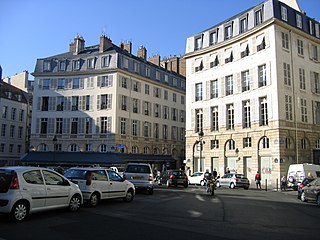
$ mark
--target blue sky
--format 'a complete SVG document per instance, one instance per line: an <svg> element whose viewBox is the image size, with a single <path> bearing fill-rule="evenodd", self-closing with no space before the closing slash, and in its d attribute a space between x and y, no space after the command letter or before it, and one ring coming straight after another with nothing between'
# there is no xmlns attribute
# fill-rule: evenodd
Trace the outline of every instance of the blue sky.
<svg viewBox="0 0 320 240"><path fill-rule="evenodd" d="M163 57L174 55L179 56L185 54L186 38L204 30L244 10L263 2L263 0L145 0L92 0L88 1L80 0L0 0L0 64L3 70L3 77L12 76L25 70L32 74L37 59L67 52L69 48L69 44L77 34L84 36L86 46L98 44L100 35L104 33L110 37L115 45L128 40L132 41L133 47L133 54L136 54L138 47L143 44L147 49L148 56L159 54ZM300 6L308 15L319 21L320 0L298 0ZM29 79L34 79L30 74Z"/></svg>

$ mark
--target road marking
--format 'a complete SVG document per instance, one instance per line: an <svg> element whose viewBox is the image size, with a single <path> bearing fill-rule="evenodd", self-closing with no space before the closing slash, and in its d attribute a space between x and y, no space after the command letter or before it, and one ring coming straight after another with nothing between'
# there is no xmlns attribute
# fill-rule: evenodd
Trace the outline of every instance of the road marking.
<svg viewBox="0 0 320 240"><path fill-rule="evenodd" d="M203 197L200 195L196 194L195 197L197 199L200 201L205 201Z"/></svg>
<svg viewBox="0 0 320 240"><path fill-rule="evenodd" d="M203 215L202 213L197 211L190 210L188 211L190 215L190 217L195 218L197 218Z"/></svg>

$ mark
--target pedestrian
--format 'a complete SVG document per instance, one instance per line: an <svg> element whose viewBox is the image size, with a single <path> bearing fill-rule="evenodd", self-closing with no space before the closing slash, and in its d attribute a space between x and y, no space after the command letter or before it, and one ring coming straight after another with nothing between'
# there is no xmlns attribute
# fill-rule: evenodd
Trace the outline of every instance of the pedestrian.
<svg viewBox="0 0 320 240"><path fill-rule="evenodd" d="M217 172L215 168L213 172L213 177L216 178L217 178Z"/></svg>
<svg viewBox="0 0 320 240"><path fill-rule="evenodd" d="M287 181L285 177L286 176L282 176L281 181L281 192L282 190L285 191L286 189Z"/></svg>
<svg viewBox="0 0 320 240"><path fill-rule="evenodd" d="M255 180L257 189L261 189L261 176L259 172L258 170L255 176Z"/></svg>

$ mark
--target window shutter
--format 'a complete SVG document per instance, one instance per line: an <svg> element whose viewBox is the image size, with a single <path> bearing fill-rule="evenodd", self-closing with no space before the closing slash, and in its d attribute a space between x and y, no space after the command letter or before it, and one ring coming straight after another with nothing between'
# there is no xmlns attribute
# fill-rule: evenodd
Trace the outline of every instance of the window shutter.
<svg viewBox="0 0 320 240"><path fill-rule="evenodd" d="M84 89L84 78L80 78L80 89Z"/></svg>
<svg viewBox="0 0 320 240"><path fill-rule="evenodd" d="M99 116L96 120L96 134L99 134L100 132L100 120Z"/></svg>
<svg viewBox="0 0 320 240"><path fill-rule="evenodd" d="M97 87L100 87L101 85L101 76L98 76L97 79Z"/></svg>
<svg viewBox="0 0 320 240"><path fill-rule="evenodd" d="M101 103L100 105L101 99L101 95L97 95L97 110L100 110L101 108Z"/></svg>
<svg viewBox="0 0 320 240"><path fill-rule="evenodd" d="M234 90L234 94L239 93L243 92L242 91L242 84L241 73L236 73L236 81L234 81L235 83ZM235 93L235 89L237 89L236 91Z"/></svg>
<svg viewBox="0 0 320 240"><path fill-rule="evenodd" d="M39 134L40 132L40 118L37 118L36 121L36 133Z"/></svg>
<svg viewBox="0 0 320 240"><path fill-rule="evenodd" d="M79 134L84 134L84 128L85 118L79 118L79 126L78 130Z"/></svg>
<svg viewBox="0 0 320 240"><path fill-rule="evenodd" d="M207 81L206 81L205 85L206 83L206 88L205 99L202 100L211 99L211 93L212 89L211 88L211 83L210 85L211 81L209 81L211 80Z"/></svg>
<svg viewBox="0 0 320 240"><path fill-rule="evenodd" d="M310 78L311 88L311 92L314 93L316 92L316 88L315 90L316 86L315 85L314 72L310 71Z"/></svg>
<svg viewBox="0 0 320 240"><path fill-rule="evenodd" d="M226 96L225 81L225 77L221 77L219 83L220 81L220 96L222 97Z"/></svg>
<svg viewBox="0 0 320 240"><path fill-rule="evenodd" d="M93 101L94 95L90 95L89 106L89 110L92 111L93 109Z"/></svg>

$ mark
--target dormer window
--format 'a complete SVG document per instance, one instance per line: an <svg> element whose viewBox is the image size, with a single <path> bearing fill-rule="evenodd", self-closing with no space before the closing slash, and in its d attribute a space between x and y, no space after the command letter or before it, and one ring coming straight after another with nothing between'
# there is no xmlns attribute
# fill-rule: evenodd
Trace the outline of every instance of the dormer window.
<svg viewBox="0 0 320 240"><path fill-rule="evenodd" d="M78 60L73 60L73 64L72 67L73 65L73 70L80 70L80 59L76 59Z"/></svg>
<svg viewBox="0 0 320 240"><path fill-rule="evenodd" d="M232 36L232 25L229 25L225 27L225 40L230 39Z"/></svg>
<svg viewBox="0 0 320 240"><path fill-rule="evenodd" d="M101 67L109 67L110 62L111 58L111 56L109 55L107 56L103 56L101 60Z"/></svg>
<svg viewBox="0 0 320 240"><path fill-rule="evenodd" d="M51 60L45 60L43 63L43 71L51 71Z"/></svg>
<svg viewBox="0 0 320 240"><path fill-rule="evenodd" d="M195 40L195 50L198 50L202 48L202 37L200 36L198 37L196 37Z"/></svg>
<svg viewBox="0 0 320 240"><path fill-rule="evenodd" d="M87 68L90 69L94 69L95 67L95 58L90 58L88 59L87 60Z"/></svg>
<svg viewBox="0 0 320 240"><path fill-rule="evenodd" d="M58 64L58 70L61 71L65 71L66 69L66 60L61 60L63 61L59 61Z"/></svg>
<svg viewBox="0 0 320 240"><path fill-rule="evenodd" d="M248 27L248 19L249 18L245 17L241 19L240 20L240 33L243 33L247 31Z"/></svg>
<svg viewBox="0 0 320 240"><path fill-rule="evenodd" d="M301 15L297 13L296 16L296 26L301 29L302 29L302 16Z"/></svg>
<svg viewBox="0 0 320 240"><path fill-rule="evenodd" d="M288 19L288 15L287 8L285 6L281 6L281 18L283 21L287 21Z"/></svg>
<svg viewBox="0 0 320 240"><path fill-rule="evenodd" d="M209 44L211 45L215 45L218 41L218 29L214 30L214 31L210 33L209 38Z"/></svg>
<svg viewBox="0 0 320 240"><path fill-rule="evenodd" d="M261 24L263 20L262 11L262 9L259 9L255 11L255 24L256 26Z"/></svg>

